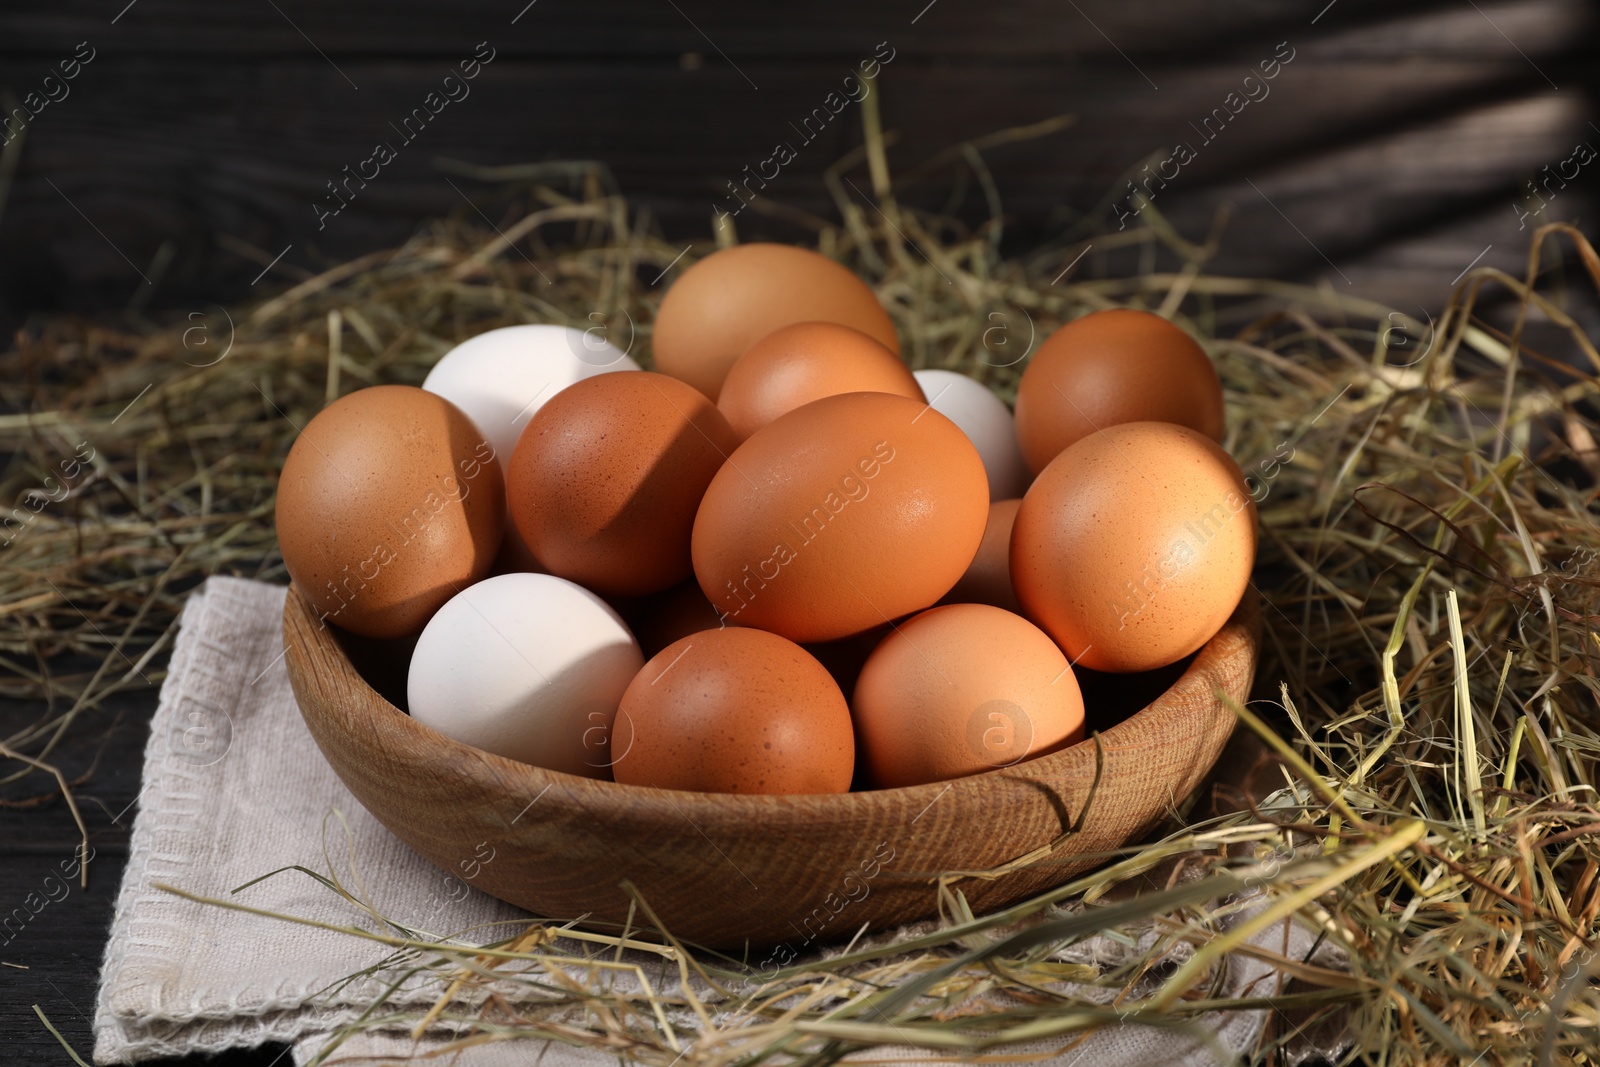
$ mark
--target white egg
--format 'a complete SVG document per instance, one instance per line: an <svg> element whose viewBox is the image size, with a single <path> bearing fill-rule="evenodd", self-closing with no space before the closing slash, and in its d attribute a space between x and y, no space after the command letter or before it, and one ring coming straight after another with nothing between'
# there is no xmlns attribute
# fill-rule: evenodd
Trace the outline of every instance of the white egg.
<svg viewBox="0 0 1600 1067"><path fill-rule="evenodd" d="M601 598L573 582L546 574L513 573L490 577L457 593L431 618L419 638L409 667L408 698L411 717L454 739L489 752L545 768L593 778L609 778L612 762L626 753L611 753L612 725L622 694L644 663L639 645L625 623Z"/></svg>
<svg viewBox="0 0 1600 1067"><path fill-rule="evenodd" d="M1017 440L1013 414L1004 402L983 384L962 374L940 369L915 370L914 375L932 407L955 423L970 439L979 452L989 481L991 501L1022 497L1029 483L1028 471Z"/></svg>
<svg viewBox="0 0 1600 1067"><path fill-rule="evenodd" d="M582 379L606 372L640 369L637 363L602 337L598 327L587 331L559 325L533 324L496 328L471 338L447 352L430 371L421 387L453 402L471 418L498 454L503 470L524 427L539 407L562 389Z"/></svg>

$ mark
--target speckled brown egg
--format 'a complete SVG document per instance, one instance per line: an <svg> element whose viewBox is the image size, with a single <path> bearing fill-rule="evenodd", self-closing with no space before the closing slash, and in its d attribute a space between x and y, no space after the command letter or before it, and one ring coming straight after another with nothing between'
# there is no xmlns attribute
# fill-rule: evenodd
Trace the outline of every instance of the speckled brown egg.
<svg viewBox="0 0 1600 1067"><path fill-rule="evenodd" d="M358 634L381 639L415 635L450 597L487 574L500 542L504 518L504 484L493 448L465 414L444 398L411 386L385 385L362 389L336 400L310 420L289 451L278 483L275 527L287 571L325 619Z"/></svg>
<svg viewBox="0 0 1600 1067"><path fill-rule="evenodd" d="M1224 410L1220 379L1205 352L1183 329L1152 313L1131 309L1114 309L1088 314L1061 327L1042 344L1026 368L1018 388L1015 412L1017 437L1030 470L1037 474L1063 449L1094 432L1125 422L1162 421L1188 426L1220 442L1224 433Z"/></svg>
<svg viewBox="0 0 1600 1067"><path fill-rule="evenodd" d="M947 603L972 603L987 604L1020 614L1021 610L1012 587L1010 573L1010 542L1016 514L1021 502L1020 498L991 502L984 532L977 552L967 570L943 600Z"/></svg>
<svg viewBox="0 0 1600 1067"><path fill-rule="evenodd" d="M640 595L665 589L691 576L690 537L697 508L706 486L738 442L725 418L702 394L676 379L648 371L594 376L565 387L540 408L523 432L512 455L507 486L510 514L518 534L545 570L604 595Z"/></svg>
<svg viewBox="0 0 1600 1067"><path fill-rule="evenodd" d="M830 322L805 322L783 327L757 341L737 359L723 384L717 404L742 439L789 411L822 397L851 392L885 392L925 402L924 393L909 369L894 352L858 329Z"/></svg>
<svg viewBox="0 0 1600 1067"><path fill-rule="evenodd" d="M876 339L897 355L900 345L892 322L870 288L847 268L813 251L771 243L753 243L720 250L695 263L666 291L652 328L655 369L685 381L715 401L731 366L752 344L781 327L804 321L829 321L853 327Z"/></svg>
<svg viewBox="0 0 1600 1067"><path fill-rule="evenodd" d="M794 642L762 630L731 628L693 633L662 650L646 664L622 696L613 741L615 781L626 784L722 793L777 794L839 793L849 789L854 767L854 737L848 705L837 684L817 660Z"/></svg>
<svg viewBox="0 0 1600 1067"><path fill-rule="evenodd" d="M1006 767L1060 748L1083 737L1084 703L1068 660L1048 635L1019 615L989 605L958 604L932 608L898 625L869 657L856 684L852 701L861 760L869 780L878 787L909 786Z"/></svg>
<svg viewBox="0 0 1600 1067"><path fill-rule="evenodd" d="M755 433L735 451L707 489L694 525L692 547L695 575L708 598L734 623L767 629L799 642L820 642L847 636L932 605L954 585L971 561L981 539L988 510L988 486L981 458L962 430L931 407L907 398L883 393L851 393L821 399L790 412Z"/></svg>
<svg viewBox="0 0 1600 1067"><path fill-rule="evenodd" d="M1257 543L1256 509L1237 464L1215 441L1191 429L1169 423L1144 422L1118 425L1085 438L1058 455L1037 478L1018 509L1011 542L1011 581L1025 613L1051 635L1073 662L1108 673L1143 671L1166 665L1201 648L1227 621L1248 587Z"/></svg>

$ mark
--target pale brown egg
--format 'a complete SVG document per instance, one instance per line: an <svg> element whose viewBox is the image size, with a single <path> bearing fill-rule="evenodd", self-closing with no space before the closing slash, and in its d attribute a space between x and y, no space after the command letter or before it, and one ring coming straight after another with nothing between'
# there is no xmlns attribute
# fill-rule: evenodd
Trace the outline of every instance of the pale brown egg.
<svg viewBox="0 0 1600 1067"><path fill-rule="evenodd" d="M974 603L987 604L1020 614L1021 610L1012 587L1010 573L1010 544L1013 526L1021 499L1010 499L991 502L984 533L975 557L962 577L944 598L945 603Z"/></svg>
<svg viewBox="0 0 1600 1067"><path fill-rule="evenodd" d="M756 629L729 628L694 633L666 647L646 664L622 696L612 742L614 779L623 784L712 792L759 794L809 794L845 792L852 781L855 745L849 709L841 690L821 664L801 647L777 635Z"/></svg>
<svg viewBox="0 0 1600 1067"><path fill-rule="evenodd" d="M1057 456L1036 479L1017 511L1011 545L1012 584L1025 613L1051 635L1073 661L1099 671L1136 672L1164 666L1197 650L1223 626L1248 588L1257 544L1257 514L1239 467L1217 443L1192 429L1169 423L1125 423L1086 437Z"/></svg>
<svg viewBox="0 0 1600 1067"><path fill-rule="evenodd" d="M885 788L922 784L1010 766L1082 739L1084 716L1082 695L1067 659L1048 635L1019 615L989 605L957 604L933 608L899 624L869 657L856 684L852 703L862 764L872 784Z"/></svg>
<svg viewBox="0 0 1600 1067"><path fill-rule="evenodd" d="M860 330L830 322L805 322L782 327L754 343L735 362L722 386L717 405L742 439L789 411L822 397L851 392L885 392L925 402L922 388L898 355Z"/></svg>
<svg viewBox="0 0 1600 1067"><path fill-rule="evenodd" d="M762 337L792 323L821 320L851 326L871 336L897 354L900 345L892 322L870 288L847 268L815 252L780 244L756 243L722 249L693 264L668 290L655 317L652 343L656 369L689 383L714 401L718 399L724 378L740 355Z"/></svg>
<svg viewBox="0 0 1600 1067"><path fill-rule="evenodd" d="M411 386L385 385L358 390L333 402L308 422L288 453L278 484L275 522L286 570L325 619L355 633L378 639L415 635L450 597L487 574L501 541L505 501L503 480L493 448L465 414L444 398Z"/></svg>
<svg viewBox="0 0 1600 1067"><path fill-rule="evenodd" d="M820 642L847 636L932 605L958 581L978 549L988 511L988 485L980 456L959 427L924 403L884 393L851 393L821 399L787 414L755 433L734 452L707 489L695 520L692 543L695 575L708 598L731 621L774 631L799 642Z"/></svg>
<svg viewBox="0 0 1600 1067"><path fill-rule="evenodd" d="M1088 435L1123 422L1162 421L1188 426L1220 442L1224 434L1224 410L1220 379L1206 354L1185 330L1154 314L1132 309L1114 309L1088 314L1061 327L1044 342L1028 364L1019 383L1015 412L1017 438L1029 467L1037 475L1059 452Z"/></svg>
<svg viewBox="0 0 1600 1067"><path fill-rule="evenodd" d="M723 416L703 395L674 378L643 371L600 375L578 381L551 397L528 423L511 458L507 490L515 530L545 570L604 595L639 595L662 590L691 577L690 534L702 493L737 441Z"/></svg>

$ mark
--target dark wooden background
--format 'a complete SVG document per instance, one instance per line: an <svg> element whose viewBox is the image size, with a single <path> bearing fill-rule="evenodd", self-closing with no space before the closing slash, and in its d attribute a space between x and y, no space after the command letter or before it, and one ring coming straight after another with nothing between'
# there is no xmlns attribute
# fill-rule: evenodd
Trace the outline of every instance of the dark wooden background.
<svg viewBox="0 0 1600 1067"><path fill-rule="evenodd" d="M184 310L207 302L246 299L335 261L403 240L425 217L497 205L501 187L441 170L441 159L483 166L594 158L672 236L704 236L722 184L759 160L882 42L896 50L879 83L892 167L902 174L951 144L1070 113L1076 124L1052 136L985 150L1017 251L1083 225L1138 164L1186 139L1200 152L1155 202L1189 238L1202 239L1219 205L1234 209L1217 270L1318 280L1406 307L1439 307L1456 277L1474 260L1521 271L1527 231L1517 231L1518 187L1586 140L1600 148L1596 8L1576 0L1489 2L1002 0L823 1L780 8L721 0L483 0L314 3L309 0L30 0L0 9L0 92L23 97L85 40L97 53L0 165L0 328L59 311ZM90 887L47 909L0 956L29 970L0 967L0 1061L36 1064L69 1062L31 1013L37 1002L86 1055L96 975L138 790L138 765L154 694L144 692L108 707L61 762L70 776L96 769L79 791L98 854ZM496 50L465 101L451 104L320 233L312 207L329 180L364 157L480 41ZM71 849L75 831L63 804L0 809L0 912L17 905ZM859 142L859 109L849 108L766 191L783 204L831 217L821 170ZM1285 41L1296 57L1214 142L1201 146L1191 128ZM987 214L979 187L948 167L902 190L908 201L936 208L958 191L957 211L976 222ZM1540 217L1593 225L1596 161ZM746 211L737 221L742 236L797 237L793 227ZM32 719L36 709L0 705L0 737ZM7 799L46 794L49 783L37 778ZM282 1049L228 1061L270 1064Z"/></svg>
<svg viewBox="0 0 1600 1067"><path fill-rule="evenodd" d="M671 235L705 235L715 195L748 164L753 167L881 41L896 50L880 84L885 127L901 135L890 161L902 174L947 145L1069 112L1078 121L1063 133L985 153L1020 242L1049 235L1093 210L1127 170L1182 138L1200 152L1156 204L1198 240L1220 203L1235 208L1219 270L1300 278L1317 276L1403 304L1439 305L1452 279L1491 244L1481 262L1518 266L1525 248L1513 207L1519 183L1566 158L1578 140L1594 138L1596 8L1579 0L1390 3L1365 0L1147 0L1139 3L1027 0L827 0L775 9L718 0L536 0L354 2L155 0L10 4L0 16L0 84L21 97L85 40L98 55L32 125L0 224L0 310L18 313L142 303L155 307L245 296L267 260L290 248L262 285L403 239L419 221L494 194L491 186L442 173L440 159L485 165L581 158L602 160ZM450 105L321 233L311 206L343 168L362 159L480 41L497 52L464 101ZM847 109L767 190L785 204L831 216L820 172L860 140L858 108ZM1201 146L1191 128L1285 40L1296 57L1214 142ZM946 169L907 191L913 201L941 205L955 177ZM1592 215L1586 189L1563 190L1544 217ZM748 211L738 220L743 235L787 232ZM965 209L981 217L981 193L969 182Z"/></svg>

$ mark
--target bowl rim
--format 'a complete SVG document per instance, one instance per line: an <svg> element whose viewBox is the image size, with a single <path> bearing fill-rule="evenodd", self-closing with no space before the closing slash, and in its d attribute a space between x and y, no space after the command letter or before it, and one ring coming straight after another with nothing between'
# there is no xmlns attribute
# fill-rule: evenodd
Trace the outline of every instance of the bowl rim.
<svg viewBox="0 0 1600 1067"><path fill-rule="evenodd" d="M1193 714L1196 687L1202 687L1206 703L1218 703L1219 679L1235 673L1228 665L1240 655L1251 657L1251 676L1259 650L1260 611L1256 596L1248 589L1221 629L1197 651L1188 667L1154 701L1115 724L1055 752L974 774L908 786L818 794L737 794L633 785L557 771L494 754L456 740L412 718L374 689L355 667L327 624L320 621L305 594L292 583L285 601L283 628L290 670L297 683L320 686L322 699L310 702L340 718L344 729L378 731L391 756L403 755L390 742L399 740L416 753L425 748L450 757L452 767L497 780L495 788L504 790L508 782L521 781L530 792L561 786L568 799L597 817L634 813L664 801L682 815L720 822L727 820L756 824L802 812L808 821L856 816L873 803L908 807L932 802L948 794L989 793L998 780L1054 781L1076 772L1085 754L1097 748L1138 749L1159 722ZM341 700L326 691L339 673L351 681L360 700ZM381 708L393 717L382 725L371 722ZM317 669L317 658L332 666L334 675ZM309 702L296 700L304 716ZM303 648L296 634L309 637Z"/></svg>

